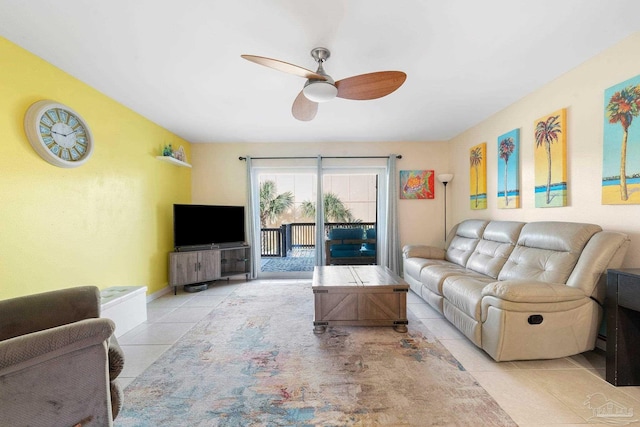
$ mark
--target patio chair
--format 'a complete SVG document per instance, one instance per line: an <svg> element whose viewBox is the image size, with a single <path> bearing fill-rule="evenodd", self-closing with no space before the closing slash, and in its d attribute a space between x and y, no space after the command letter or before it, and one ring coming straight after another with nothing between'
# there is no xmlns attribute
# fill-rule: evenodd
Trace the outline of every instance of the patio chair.
<svg viewBox="0 0 640 427"><path fill-rule="evenodd" d="M376 238L375 229L369 229L365 231L362 227L355 228L334 228L329 230L328 237L325 244L326 265L359 265L376 264Z"/></svg>

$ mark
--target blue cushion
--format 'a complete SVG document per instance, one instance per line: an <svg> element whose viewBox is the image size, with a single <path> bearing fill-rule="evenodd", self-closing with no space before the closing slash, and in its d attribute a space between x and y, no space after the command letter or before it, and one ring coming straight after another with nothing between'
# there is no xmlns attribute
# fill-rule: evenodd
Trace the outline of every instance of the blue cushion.
<svg viewBox="0 0 640 427"><path fill-rule="evenodd" d="M362 239L364 235L363 228L333 228L329 230L329 239L334 240L343 240ZM330 247L331 257L356 257L360 256L361 243L355 244L332 244Z"/></svg>
<svg viewBox="0 0 640 427"><path fill-rule="evenodd" d="M329 232L329 239L334 240L357 239L362 239L364 234L362 228L332 228Z"/></svg>
<svg viewBox="0 0 640 427"><path fill-rule="evenodd" d="M354 257L358 257L361 256L361 252L357 246L357 249L351 250L343 250L337 249L339 250L333 249L331 251L331 256L334 258ZM345 246L347 245L342 245Z"/></svg>
<svg viewBox="0 0 640 427"><path fill-rule="evenodd" d="M360 251L361 256L374 257L376 256L376 251L374 248L373 250L362 247Z"/></svg>

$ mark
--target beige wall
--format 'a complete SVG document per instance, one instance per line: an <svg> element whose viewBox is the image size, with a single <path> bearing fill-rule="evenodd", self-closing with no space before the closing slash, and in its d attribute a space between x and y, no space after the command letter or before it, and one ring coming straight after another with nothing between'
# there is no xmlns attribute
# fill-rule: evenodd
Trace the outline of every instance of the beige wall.
<svg viewBox="0 0 640 427"><path fill-rule="evenodd" d="M404 156L397 163L398 170L433 169L437 175L448 170L448 143L435 142L394 143L369 143L267 144L192 144L193 169L192 199L193 203L246 205L246 162L237 160L239 156L251 155L252 157L267 156L368 156L377 155L384 156L394 153ZM401 243L427 243L442 246L443 236L443 200L442 185L436 181L435 200L399 200L399 209Z"/></svg>
<svg viewBox="0 0 640 427"><path fill-rule="evenodd" d="M640 32L625 40L448 142L316 144L193 144L193 203L246 204L245 163L238 161L238 156L381 155L396 153L404 155L398 163L398 170L421 169L434 169L436 174L450 171L456 176L448 188L448 226L467 218L481 218L523 221L550 221L554 220L597 223L605 229L627 232L633 241L623 265L640 267L640 205L601 205L603 116L604 89L640 74ZM533 121L560 108L567 108L568 130L568 175L569 189L568 206L560 208L534 208ZM443 198L442 185L436 182L436 200L399 200L401 244L420 243L443 245ZM497 209L497 137L515 128L520 128L521 209ZM469 207L469 147L487 141L488 210L472 211Z"/></svg>
<svg viewBox="0 0 640 427"><path fill-rule="evenodd" d="M468 218L487 218L504 220L543 221L557 220L596 223L605 229L622 231L631 234L632 244L625 260L625 267L640 267L640 205L601 205L601 194L604 105L604 93L605 89L640 74L640 32L622 42L564 75L485 121L451 140L452 169L456 176L450 187L452 196L450 205L453 222ZM560 108L567 108L568 131L567 136L568 178L568 206L560 208L534 208L534 177L533 158L534 154L533 121ZM520 128L521 209L497 209L497 137L515 128ZM487 141L488 209L481 211L472 211L469 206L469 147Z"/></svg>

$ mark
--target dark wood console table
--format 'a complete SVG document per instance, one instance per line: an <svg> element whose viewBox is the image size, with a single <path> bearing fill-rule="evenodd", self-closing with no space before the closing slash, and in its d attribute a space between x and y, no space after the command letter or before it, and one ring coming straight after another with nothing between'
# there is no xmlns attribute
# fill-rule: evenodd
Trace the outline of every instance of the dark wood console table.
<svg viewBox="0 0 640 427"><path fill-rule="evenodd" d="M640 268L624 269L608 270L607 277L606 313L607 331L606 358L606 381L616 386L640 385Z"/></svg>

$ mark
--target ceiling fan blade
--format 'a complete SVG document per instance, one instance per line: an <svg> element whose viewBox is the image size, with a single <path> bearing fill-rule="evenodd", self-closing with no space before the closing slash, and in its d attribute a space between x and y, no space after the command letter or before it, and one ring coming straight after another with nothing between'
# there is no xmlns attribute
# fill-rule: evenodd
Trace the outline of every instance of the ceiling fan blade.
<svg viewBox="0 0 640 427"><path fill-rule="evenodd" d="M309 79L325 80L327 78L315 72L293 64L270 58L252 55L241 55L242 58L255 63L287 73L292 74Z"/></svg>
<svg viewBox="0 0 640 427"><path fill-rule="evenodd" d="M406 73L398 71L383 71L359 75L339 80L335 84L338 89L337 97L354 100L368 100L383 97L393 92L401 86L406 79Z"/></svg>
<svg viewBox="0 0 640 427"><path fill-rule="evenodd" d="M303 121L310 121L315 118L318 108L318 103L311 101L305 97L302 91L301 91L294 101L292 108L292 113L294 117L298 120Z"/></svg>

